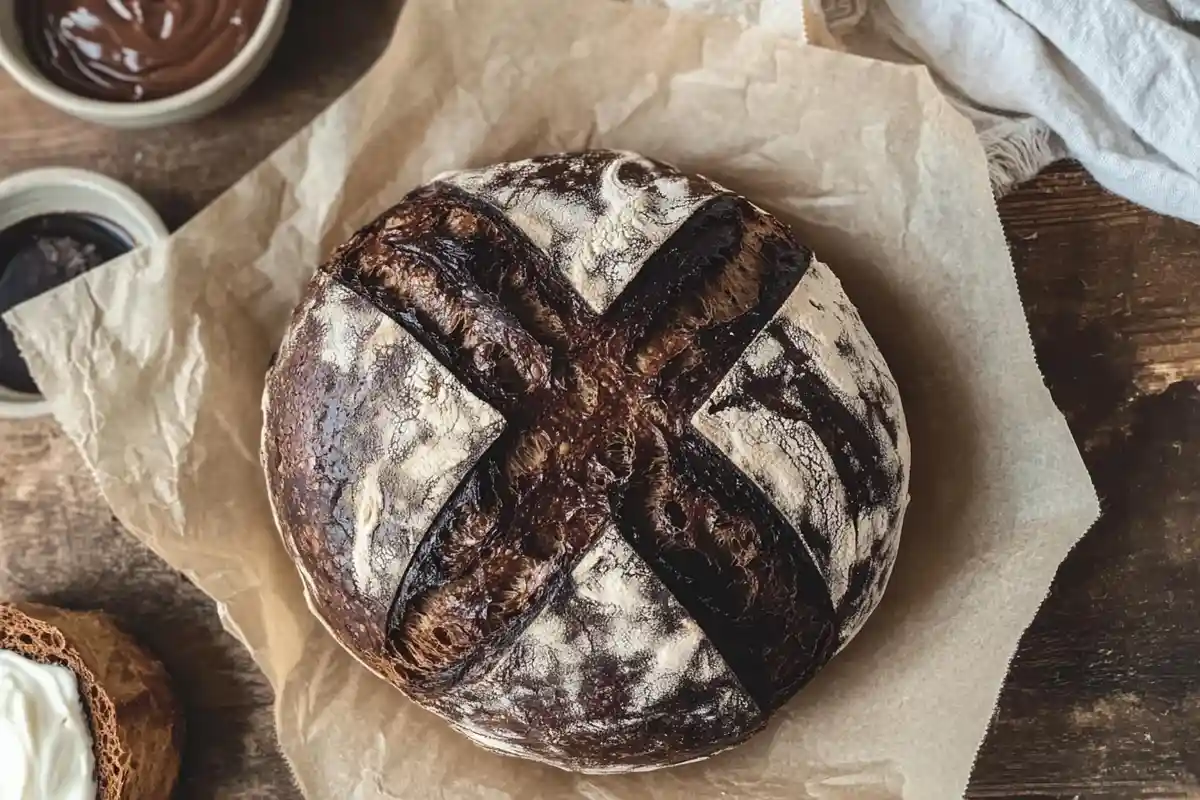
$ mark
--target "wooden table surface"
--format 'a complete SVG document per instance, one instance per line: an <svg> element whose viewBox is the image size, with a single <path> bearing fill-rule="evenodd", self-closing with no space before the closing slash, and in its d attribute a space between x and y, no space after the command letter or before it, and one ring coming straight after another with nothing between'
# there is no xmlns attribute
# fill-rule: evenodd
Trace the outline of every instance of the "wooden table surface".
<svg viewBox="0 0 1200 800"><path fill-rule="evenodd" d="M1021 644L971 782L971 798L1129 798L1200 797L1200 397L1200 292L1189 291L1200 275L1200 229L1138 208L1106 193L1075 166L1054 167L1000 203L1040 363L1055 398L1066 415L1102 498L1104 516L1063 564L1048 599ZM84 608L103 596L108 610L163 657L179 682L191 730L180 798L297 798L271 732L270 690L237 644L223 632L201 593L127 536L109 513L77 455L50 422L0 423L0 533L8 544L0 557L0 596L33 598ZM170 130L122 134L77 122L38 104L0 76L0 175L50 163L94 168L130 183L154 204L173 228L186 220L345 90L383 48L400 0L297 2L282 47L263 78L234 106L205 121Z"/></svg>

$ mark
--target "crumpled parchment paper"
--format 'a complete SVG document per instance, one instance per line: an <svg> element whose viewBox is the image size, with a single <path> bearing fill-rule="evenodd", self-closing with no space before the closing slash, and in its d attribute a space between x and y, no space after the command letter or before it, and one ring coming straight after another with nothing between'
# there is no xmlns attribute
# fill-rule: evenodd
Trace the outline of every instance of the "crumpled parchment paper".
<svg viewBox="0 0 1200 800"><path fill-rule="evenodd" d="M411 0L383 59L359 85L168 241L109 265L13 311L10 319L36 378L93 471L109 504L131 531L215 598L227 627L244 641L276 689L280 742L310 798L587 798L655 800L737 797L749 800L945 798L961 796L1017 640L1041 603L1060 560L1097 515L1097 501L1074 443L1038 372L980 146L971 125L948 105L924 71L803 46L794 36L717 19L591 0ZM340 649L308 611L271 519L258 460L262 376L306 278L331 249L416 185L443 170L589 145L632 149L707 174L787 219L842 279L893 368L905 399L915 453L911 503L892 586L860 636L751 743L705 762L663 772L617 777L577 776L479 750L366 671Z"/></svg>

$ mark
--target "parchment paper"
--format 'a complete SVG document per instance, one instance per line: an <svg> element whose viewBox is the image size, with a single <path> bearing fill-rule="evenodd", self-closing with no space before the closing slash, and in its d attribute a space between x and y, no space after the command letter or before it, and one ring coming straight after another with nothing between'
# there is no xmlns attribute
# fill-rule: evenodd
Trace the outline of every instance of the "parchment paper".
<svg viewBox="0 0 1200 800"><path fill-rule="evenodd" d="M808 29L812 12L809 5L814 0L627 0L635 5L670 9L680 11L708 13L732 19L744 24L759 25L778 32L787 33L802 41L809 42ZM821 22L819 17L814 22Z"/></svg>
<svg viewBox="0 0 1200 800"><path fill-rule="evenodd" d="M217 599L226 625L244 641L276 688L279 737L309 798L671 799L949 798L961 795L1017 639L1035 613L1063 556L1097 515L1097 502L1074 444L1038 373L979 144L969 123L951 109L923 71L815 49L763 28L594 0L411 0L386 56L361 84L172 238L17 309L10 320L59 421L81 449L115 512L131 531ZM443 170L584 146L628 147L710 175L785 217L839 274L897 374L913 431L913 499L891 588L861 635L751 743L705 763L657 773L608 778L578 776L483 752L379 681L344 654L309 613L272 523L257 459L263 374L304 281L331 249L413 187Z"/></svg>

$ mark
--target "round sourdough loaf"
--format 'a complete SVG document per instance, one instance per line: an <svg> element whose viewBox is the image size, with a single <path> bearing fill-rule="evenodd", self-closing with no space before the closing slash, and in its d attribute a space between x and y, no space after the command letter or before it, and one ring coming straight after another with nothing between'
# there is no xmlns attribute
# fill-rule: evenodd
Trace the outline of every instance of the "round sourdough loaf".
<svg viewBox="0 0 1200 800"><path fill-rule="evenodd" d="M896 383L836 278L773 216L709 180L630 153L590 150L447 174L416 190L341 247L309 284L266 381L263 460L276 519L314 610L338 641L366 665L484 747L586 772L649 770L708 756L749 737L857 632L879 600L894 562L908 492L909 442Z"/></svg>
<svg viewBox="0 0 1200 800"><path fill-rule="evenodd" d="M183 726L165 668L101 612L72 611L33 603L0 603L0 649L12 652L38 663L62 666L74 673L92 738L97 800L169 800L178 775Z"/></svg>

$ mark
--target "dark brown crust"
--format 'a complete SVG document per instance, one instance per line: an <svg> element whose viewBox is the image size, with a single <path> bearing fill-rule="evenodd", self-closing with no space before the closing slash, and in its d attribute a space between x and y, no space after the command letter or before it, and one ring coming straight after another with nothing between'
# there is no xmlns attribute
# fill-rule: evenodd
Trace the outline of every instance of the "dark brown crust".
<svg viewBox="0 0 1200 800"><path fill-rule="evenodd" d="M695 622L655 573L616 533L605 535L550 600L542 614L493 666L459 683L450 694L424 699L431 707L453 718L467 731L482 731L492 740L553 763L591 772L650 768L691 760L736 745L762 728L768 717L747 695L734 673L717 668L721 660L707 637L701 637L676 674L668 674L655 665L662 646L681 631L695 628ZM614 636L613 627L629 621L597 598L599 586L615 574L620 575L641 612L631 636ZM572 663L560 666L549 690L546 670L537 663L547 650ZM624 640L620 653L607 652L601 643ZM670 690L661 691L657 678L670 680ZM645 702L648 688L657 696L652 702Z"/></svg>
<svg viewBox="0 0 1200 800"><path fill-rule="evenodd" d="M754 487L690 429L689 418L799 281L810 257L781 225L739 197L721 196L705 205L653 256L614 306L600 317L587 310L561 276L497 212L454 188L436 184L413 194L398 209L358 235L324 268L336 279L369 298L430 349L475 392L502 410L509 426L452 499L415 555L398 594L392 620L396 679L411 694L435 693L456 682L469 665L508 645L541 608L575 560L607 526L616 525L663 577L706 631L762 708L773 708L826 661L836 644L828 600L799 540Z"/></svg>
<svg viewBox="0 0 1200 800"><path fill-rule="evenodd" d="M365 664L382 673L391 670L385 639L388 615L408 557L424 535L436 511L435 507L424 520L407 513L383 513L383 498L395 510L421 505L429 495L448 495L459 477L447 463L427 481L402 481L380 474L372 492L379 515L372 530L361 535L356 522L362 512L363 477L414 457L424 441L436 440L449 432L422 424L417 398L406 395L417 380L416 367L422 360L421 346L381 315L373 305L317 275L309 297L293 321L291 336L269 377L271 402L265 410L265 429L273 433L263 441L263 457L271 482L274 509L290 554L302 566L309 600L322 617L336 620L340 638ZM346 371L322 359L331 315L349 326L362 325L342 347L366 362ZM463 442L461 473L475 464L503 423L491 412L495 422L470 431L470 439ZM439 387L426 386L435 396L423 400L438 405L466 392L446 376ZM381 414L389 415L387 424L377 424Z"/></svg>
<svg viewBox="0 0 1200 800"><path fill-rule="evenodd" d="M100 612L71 611L32 603L0 604L0 649L16 652L38 662L65 666L78 676L81 697L93 733L99 800L165 800L171 796L178 774L184 724L164 667Z"/></svg>
<svg viewBox="0 0 1200 800"><path fill-rule="evenodd" d="M792 293L813 261L784 224L734 194L627 153L546 158L424 186L358 233L321 268L302 304L304 320L339 302L379 310L464 390L499 412L505 427L437 499L439 511L420 537L397 546L395 536L371 526L372 551L404 552L390 607L363 598L346 542L364 541L346 516L325 518L359 479L323 454L374 446L342 428L352 412L386 400L364 396L370 375L352 370L331 381L322 351L341 336L295 321L284 355L267 380L264 460L283 537L307 581L314 606L338 639L367 665L487 746L589 771L660 766L712 753L751 734L842 646L842 606L835 608L827 573L829 534L810 519L785 518L769 495L691 423ZM847 508L902 502L907 470L871 472L878 463L898 464L874 418L861 425L827 377L784 348L789 393L812 391L821 405L788 410L779 425L833 425L822 433L842 482L867 481L868 487L848 486ZM659 598L651 588L605 586L618 600L576 604L589 576L574 573L605 537L615 535L679 609L668 614L655 599L656 622L605 617L631 598ZM669 638L674 618L696 623L711 658L688 644L679 660L710 658L709 687L687 681L688 667L675 666L666 696L651 693L645 653L617 643L632 628ZM637 195L643 228L628 233L637 257L612 249L624 236L620 214L606 212L602 197ZM708 417L769 402L750 378L707 409ZM886 578L895 539L891 536L850 579L875 587ZM563 253L599 250L587 303ZM576 211L537 246L548 196L559 196ZM638 696L658 698L631 716L617 713ZM579 692L579 680L596 682L595 696ZM668 733L672 716L680 721L674 749ZM518 179L528 181L515 196L505 188ZM879 411L886 427L898 403Z"/></svg>

